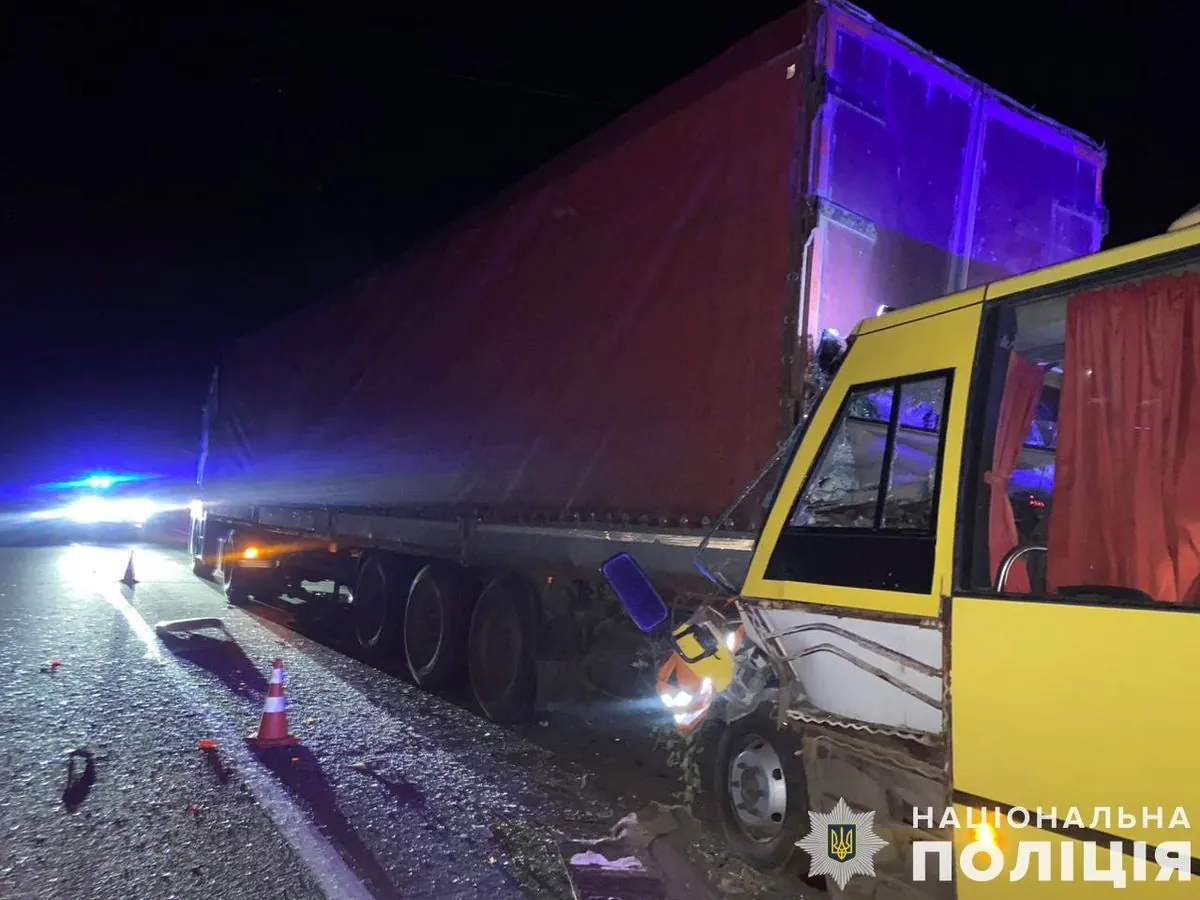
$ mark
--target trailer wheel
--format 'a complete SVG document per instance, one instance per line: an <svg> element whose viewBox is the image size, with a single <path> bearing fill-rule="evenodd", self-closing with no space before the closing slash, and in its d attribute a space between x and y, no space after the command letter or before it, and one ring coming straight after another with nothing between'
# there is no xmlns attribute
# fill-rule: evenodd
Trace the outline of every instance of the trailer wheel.
<svg viewBox="0 0 1200 900"><path fill-rule="evenodd" d="M413 581L404 613L403 638L406 660L414 681L425 690L440 690L451 686L460 680L464 672L467 632L471 609L471 591L465 571L446 564L435 563L424 566Z"/></svg>
<svg viewBox="0 0 1200 900"><path fill-rule="evenodd" d="M533 716L537 688L537 671L534 650L534 637L537 625L537 601L528 587L513 576L500 576L491 582L479 598L471 618L468 640L468 669L472 691L484 714L493 722L506 723L525 721Z"/></svg>
<svg viewBox="0 0 1200 900"><path fill-rule="evenodd" d="M248 604L251 594L249 579L245 571L241 571L231 564L226 564L222 570L224 592L229 603L235 606L244 606Z"/></svg>
<svg viewBox="0 0 1200 900"><path fill-rule="evenodd" d="M714 777L716 812L727 841L737 854L755 867L765 870L780 869L796 858L808 856L794 844L808 831L808 802L806 781L801 760L795 754L800 745L795 732L778 729L768 707L763 708L727 725L717 746Z"/></svg>
<svg viewBox="0 0 1200 900"><path fill-rule="evenodd" d="M370 661L378 661L395 647L405 613L404 606L408 584L398 568L377 555L365 559L361 565L353 595L353 607L355 636L358 647Z"/></svg>

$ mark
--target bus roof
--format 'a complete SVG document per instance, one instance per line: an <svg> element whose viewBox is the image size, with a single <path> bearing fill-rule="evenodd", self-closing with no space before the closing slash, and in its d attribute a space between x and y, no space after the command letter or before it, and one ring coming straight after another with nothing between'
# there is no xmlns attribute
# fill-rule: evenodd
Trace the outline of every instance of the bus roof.
<svg viewBox="0 0 1200 900"><path fill-rule="evenodd" d="M1158 257L1200 245L1200 224L1175 231L1156 235L1146 239L975 287L943 297L862 321L854 330L855 335L868 334L941 314L969 305L1000 299Z"/></svg>

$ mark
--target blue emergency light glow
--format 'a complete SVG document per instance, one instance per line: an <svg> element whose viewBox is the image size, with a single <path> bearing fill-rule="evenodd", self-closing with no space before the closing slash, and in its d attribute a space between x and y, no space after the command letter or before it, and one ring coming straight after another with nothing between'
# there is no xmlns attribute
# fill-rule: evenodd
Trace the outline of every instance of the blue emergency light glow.
<svg viewBox="0 0 1200 900"><path fill-rule="evenodd" d="M106 491L120 484L134 483L149 480L158 476L128 473L118 474L103 472L94 472L78 479L44 484L39 486L42 490L59 491L84 490L99 491Z"/></svg>

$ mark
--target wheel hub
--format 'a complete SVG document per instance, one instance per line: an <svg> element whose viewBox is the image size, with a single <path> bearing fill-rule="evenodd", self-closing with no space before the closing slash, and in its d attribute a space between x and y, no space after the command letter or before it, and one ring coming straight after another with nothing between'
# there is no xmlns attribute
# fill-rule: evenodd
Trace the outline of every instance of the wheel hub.
<svg viewBox="0 0 1200 900"><path fill-rule="evenodd" d="M787 789L781 757L768 740L756 735L749 735L744 741L740 750L731 757L728 774L730 801L740 827L747 836L756 841L770 841L782 831L787 808Z"/></svg>

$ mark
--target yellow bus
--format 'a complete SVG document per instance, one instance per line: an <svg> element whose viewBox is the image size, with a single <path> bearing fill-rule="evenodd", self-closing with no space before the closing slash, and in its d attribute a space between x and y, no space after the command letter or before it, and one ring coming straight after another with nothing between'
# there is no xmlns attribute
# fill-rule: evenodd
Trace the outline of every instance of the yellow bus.
<svg viewBox="0 0 1200 900"><path fill-rule="evenodd" d="M720 732L712 777L719 817L735 850L762 867L800 864L825 879L832 896L884 898L1087 897L1123 884L1126 896L1199 896L1200 847L1190 848L1190 819L1200 816L1200 785L1192 753L1200 744L1200 549L1200 229L1185 217L1167 234L873 318L858 325L823 398L791 450L747 574L727 608L707 608L673 638L690 679L664 686L664 699L688 730L704 719ZM654 591L627 558L609 563L610 583L644 628Z"/></svg>

